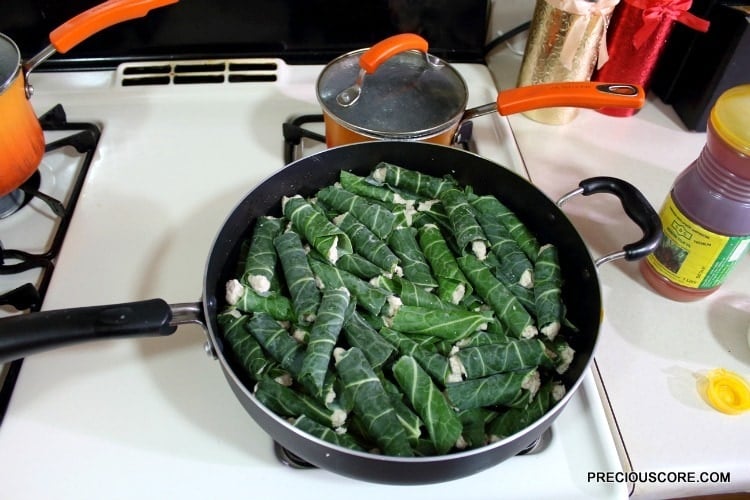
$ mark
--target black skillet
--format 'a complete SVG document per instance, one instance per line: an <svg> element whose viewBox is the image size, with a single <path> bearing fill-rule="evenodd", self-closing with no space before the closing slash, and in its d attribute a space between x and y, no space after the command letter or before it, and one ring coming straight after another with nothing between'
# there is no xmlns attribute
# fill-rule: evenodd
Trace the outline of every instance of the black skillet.
<svg viewBox="0 0 750 500"><path fill-rule="evenodd" d="M0 320L0 362L12 360L44 350L90 340L127 337L169 335L182 323L200 322L207 331L210 345L235 395L255 421L277 442L295 455L312 464L342 475L369 481L392 484L419 484L441 482L466 476L496 465L519 452L535 441L550 426L579 386L593 355L597 340L602 308L596 265L580 235L557 205L531 184L519 176L484 158L451 147L415 142L370 142L329 149L294 162L271 176L247 194L231 213L217 235L206 264L202 302L170 305L160 299L123 304L32 313ZM265 408L252 396L252 386L223 345L222 333L217 323L217 314L225 306L224 293L226 281L234 276L241 243L247 237L256 217L266 214L280 215L280 197L296 194L311 195L318 189L337 181L341 169L365 176L381 160L436 176L451 175L464 185L471 185L478 194L493 194L518 215L542 243L557 245L564 281L563 295L569 319L581 330L572 341L577 356L563 380L567 388L567 395L542 418L513 436L477 449L448 455L420 458L397 458L353 451L329 444L300 431ZM599 261L620 257L634 261L653 251L661 236L661 226L656 212L638 190L624 181L610 178L594 178L582 181L577 192L586 195L605 191L619 197L628 216L640 226L644 234L642 239Z"/></svg>

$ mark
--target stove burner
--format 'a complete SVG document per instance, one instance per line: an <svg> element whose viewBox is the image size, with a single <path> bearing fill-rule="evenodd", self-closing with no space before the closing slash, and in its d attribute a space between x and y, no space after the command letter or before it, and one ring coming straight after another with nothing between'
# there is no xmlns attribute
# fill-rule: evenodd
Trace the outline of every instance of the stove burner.
<svg viewBox="0 0 750 500"><path fill-rule="evenodd" d="M42 269L36 284L27 283L10 290L0 290L0 307L9 306L19 311L38 311L48 287L54 267L54 260L58 255L68 228L90 164L97 146L100 134L99 128L93 123L68 122L62 105L57 105L39 118L43 131L59 131L69 133L65 137L46 144L45 151L50 152L63 147L72 147L81 155L79 168L66 197L67 209L61 201L40 192L41 176L38 171L16 191L12 192L12 204L3 197L0 201L0 213L6 212L7 218L35 198L45 203L56 217L54 228L49 236L49 243L40 253L33 253L20 249L6 249L0 244L0 276L16 274L33 269ZM5 414L23 360L17 360L0 367L0 422ZM6 209L2 207L7 203L12 208Z"/></svg>
<svg viewBox="0 0 750 500"><path fill-rule="evenodd" d="M4 219L17 212L27 201L25 194L22 189L18 189L0 198L0 219Z"/></svg>
<svg viewBox="0 0 750 500"><path fill-rule="evenodd" d="M313 469L317 467L311 464L282 446L278 442L274 441L274 454L281 464L289 467L293 469ZM552 429L548 428L535 440L515 456L520 456L537 454L542 452L546 449L550 442L552 437Z"/></svg>

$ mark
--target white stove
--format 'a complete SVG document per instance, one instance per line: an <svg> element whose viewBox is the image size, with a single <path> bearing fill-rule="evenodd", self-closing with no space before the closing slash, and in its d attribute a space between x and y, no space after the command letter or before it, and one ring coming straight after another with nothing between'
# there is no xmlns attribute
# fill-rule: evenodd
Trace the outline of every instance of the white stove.
<svg viewBox="0 0 750 500"><path fill-rule="evenodd" d="M198 326L181 326L174 335L162 338L111 341L68 347L26 358L4 419L0 425L0 463L3 496L15 499L64 498L226 498L238 496L321 499L334 495L349 498L381 498L446 499L628 497L625 484L589 482L589 473L622 471L598 393L590 373L553 425L550 442L538 453L515 457L474 476L445 483L417 487L377 485L345 478L323 470L297 470L281 465L274 454L272 440L254 422L233 395L217 362L204 354L205 333ZM127 64L114 71L40 73L33 75L35 108L40 112L62 102L70 120L99 123L102 133L45 297L43 310L122 302L159 297L171 303L194 302L200 298L204 268L213 238L234 206L254 186L283 166L282 123L291 116L319 112L313 85L323 66L288 66L282 60L232 61L241 73L257 73L229 83L230 65L211 60L214 74L222 73L222 83L174 83L174 61L166 77L146 85L122 85L131 74L150 74L151 69L132 70ZM473 137L478 153L527 178L508 120L496 114L474 120ZM495 101L497 91L486 66L460 63L456 67L469 85L470 107Z"/></svg>

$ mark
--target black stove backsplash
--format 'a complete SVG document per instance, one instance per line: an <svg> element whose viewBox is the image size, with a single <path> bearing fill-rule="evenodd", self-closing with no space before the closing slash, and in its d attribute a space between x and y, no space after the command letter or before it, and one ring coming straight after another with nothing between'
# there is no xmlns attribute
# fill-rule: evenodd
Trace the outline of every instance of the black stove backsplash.
<svg viewBox="0 0 750 500"><path fill-rule="evenodd" d="M429 41L431 52L452 62L483 62L483 51L489 20L490 0L369 0L356 2L336 0L182 0L175 4L153 10L144 18L128 21L104 30L85 41L65 55L55 55L39 69L97 69L112 68L122 61L144 60L212 58L279 57L291 64L322 64L345 52L365 47L396 33L415 32ZM77 14L101 2L87 0L2 0L0 4L0 31L11 37L19 46L25 60L48 44L49 32Z"/></svg>

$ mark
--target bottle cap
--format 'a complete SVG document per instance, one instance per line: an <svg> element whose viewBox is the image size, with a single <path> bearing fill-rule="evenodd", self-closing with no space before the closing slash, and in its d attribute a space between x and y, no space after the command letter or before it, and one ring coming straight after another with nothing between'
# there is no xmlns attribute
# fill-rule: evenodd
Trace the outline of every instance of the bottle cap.
<svg viewBox="0 0 750 500"><path fill-rule="evenodd" d="M712 109L710 116L710 121L717 134L731 147L741 153L750 156L750 84L744 84L725 91L718 99Z"/></svg>
<svg viewBox="0 0 750 500"><path fill-rule="evenodd" d="M707 383L705 390L707 400L714 408L724 413L736 415L750 409L750 388L745 380L737 374L722 368L718 368L713 370L706 375Z"/></svg>

